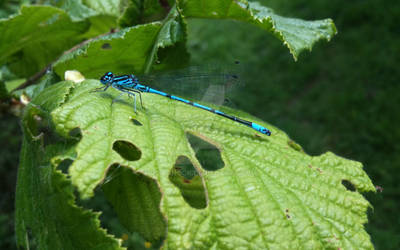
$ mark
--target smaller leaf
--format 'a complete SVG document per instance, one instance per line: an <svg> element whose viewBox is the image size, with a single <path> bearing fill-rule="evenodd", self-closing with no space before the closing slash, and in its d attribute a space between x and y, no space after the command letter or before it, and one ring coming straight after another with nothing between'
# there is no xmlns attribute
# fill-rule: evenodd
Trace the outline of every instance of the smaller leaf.
<svg viewBox="0 0 400 250"><path fill-rule="evenodd" d="M58 56L65 50L70 48L80 40L79 35L89 28L89 22L73 22L67 14L62 10L48 6L21 6L20 14L6 19L0 20L0 53L0 65L5 63L9 65L10 69L19 76L30 76L42 69Z"/></svg>
<svg viewBox="0 0 400 250"><path fill-rule="evenodd" d="M61 4L60 8L66 11L71 17L73 21L81 21L86 19L92 16L94 16L98 14L96 11L83 4L81 0L66 0Z"/></svg>
<svg viewBox="0 0 400 250"><path fill-rule="evenodd" d="M11 92L12 91L20 85L26 80L24 79L16 79L9 81L5 82L5 85L8 92Z"/></svg>
<svg viewBox="0 0 400 250"><path fill-rule="evenodd" d="M312 46L318 41L323 39L329 41L333 35L337 33L336 28L332 20L328 19L312 21L307 21L299 19L283 17L274 13L272 9L263 6L256 2L250 2L243 0L230 0L226 1L204 0L184 0L179 2L182 10L185 17L204 18L232 19L249 23L254 24L267 31L271 32L287 46L296 61L301 52L306 49L311 50Z"/></svg>
<svg viewBox="0 0 400 250"><path fill-rule="evenodd" d="M98 79L106 71L111 71L119 73L143 72L143 68L152 48L152 43L160 29L161 23L153 23L151 24L143 25L132 28L128 28L93 41L71 53L63 55L54 65L54 70L58 75L63 76L65 71L74 69L79 71L88 78L94 78Z"/></svg>
<svg viewBox="0 0 400 250"><path fill-rule="evenodd" d="M129 6L125 10L123 15L119 21L120 26L125 27L134 26L134 25L147 23L155 21L159 21L165 18L171 8L174 4L173 0L164 1L154 0L144 0L146 1L138 0L133 0L129 2Z"/></svg>
<svg viewBox="0 0 400 250"><path fill-rule="evenodd" d="M157 67L158 69L178 66L187 63L189 57L185 47L186 25L183 20L178 11L174 9L163 22L156 22L123 29L120 31L90 42L79 49L69 54L63 56L54 64L54 69L57 74L62 76L66 70L76 69L83 73L86 77L99 78L106 71L111 71L120 74L125 74L132 73L139 74L150 70L157 58L162 61ZM179 56L181 60L175 60Z"/></svg>
<svg viewBox="0 0 400 250"><path fill-rule="evenodd" d="M53 72L49 72L42 77L39 83L32 85L29 86L23 89L17 90L12 92L12 95L16 97L20 97L21 95L25 94L31 99L35 98L35 97L47 87L59 81L60 80L58 76L54 73Z"/></svg>
<svg viewBox="0 0 400 250"><path fill-rule="evenodd" d="M83 0L84 4L88 6L90 8L96 11L97 13L105 15L111 15L117 17L121 15L123 9L126 8L127 2L128 1L122 0L104 0L100 1L96 0Z"/></svg>
<svg viewBox="0 0 400 250"><path fill-rule="evenodd" d="M90 29L86 32L80 35L80 38L88 39L108 32L112 29L117 27L117 20L120 15L118 11L118 5L120 4L120 0L89 1L75 0L65 0L59 1L53 0L52 2L54 6L61 8L69 14L73 21L86 21L90 22Z"/></svg>
<svg viewBox="0 0 400 250"><path fill-rule="evenodd" d="M187 64L189 60L189 55L186 49L186 45L187 25L180 12L174 4L174 6L165 19L154 44L151 53L145 66L144 73L149 73L151 68L156 60L157 61L160 62L154 65L154 69L159 70L169 69L174 68L181 67Z"/></svg>

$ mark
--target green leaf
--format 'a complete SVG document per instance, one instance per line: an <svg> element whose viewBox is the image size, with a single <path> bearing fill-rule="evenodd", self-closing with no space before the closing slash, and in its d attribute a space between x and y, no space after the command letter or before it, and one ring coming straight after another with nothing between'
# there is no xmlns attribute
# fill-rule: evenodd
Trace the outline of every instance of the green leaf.
<svg viewBox="0 0 400 250"><path fill-rule="evenodd" d="M86 32L80 35L80 38L84 39L88 39L108 32L112 29L117 27L117 20L120 16L118 10L119 0L91 1L85 1L82 4L82 0L66 0L60 1L52 1L52 5L56 6L64 10L70 16L73 21L84 21L90 22L90 29Z"/></svg>
<svg viewBox="0 0 400 250"><path fill-rule="evenodd" d="M159 56L162 61L157 68L175 67L187 63L189 57L184 46L185 42L186 27L178 11L176 10L170 12L168 16L163 22L156 22L148 24L136 26L132 28L126 28L120 31L91 42L72 53L64 55L54 66L54 69L58 75L63 76L65 71L75 69L81 72L88 78L98 78L106 71L111 71L121 73L129 73L133 72L138 73L148 72L158 57L157 53L161 47L163 52ZM177 55L181 56L181 60L176 60Z"/></svg>
<svg viewBox="0 0 400 250"><path fill-rule="evenodd" d="M104 229L100 228L99 214L84 209L75 205L74 190L69 179L54 167L64 159L74 159L74 145L77 140L64 140L52 132L48 121L49 110L53 109L63 101L68 93L71 84L56 85L55 88L48 88L45 95L39 95L35 100L35 105L29 104L26 108L23 121L24 137L21 153L16 196L16 232L17 244L24 249L34 248L41 249L120 249L121 241L106 233Z"/></svg>
<svg viewBox="0 0 400 250"><path fill-rule="evenodd" d="M60 80L58 76L53 72L49 72L43 76L39 83L35 84L36 85L31 85L23 89L17 90L12 92L13 97L19 97L23 94L25 94L31 99L35 97L42 91L47 87L59 81ZM19 83L15 85L15 87L19 86L22 82L19 82Z"/></svg>
<svg viewBox="0 0 400 250"><path fill-rule="evenodd" d="M252 120L268 127L273 132L270 137L255 132L247 127L200 109L156 95L142 93L144 109L138 109L138 114L133 111L132 99L125 97L119 102L111 102L120 93L112 88L104 93L89 93L91 89L99 86L99 81L87 80L80 83L61 82L46 89L30 104L49 115L57 133L66 138L71 138L70 132L79 128L82 137L73 147L76 153L68 172L71 181L83 199L92 196L94 188L103 182L107 170L116 164L124 167L124 172L135 174L138 182L116 181L107 183L113 192L126 199L122 202L111 198L120 218L134 230L146 236L146 232L140 225L156 222L158 232L155 238L162 237L164 228L166 230L164 246L171 249L235 249L239 248L254 249L324 249L328 248L343 249L373 249L370 239L363 226L367 221L366 210L370 205L359 192L374 191L374 187L359 163L339 157L329 152L319 156L308 156L283 132L244 113L231 110L226 111L242 118ZM49 174L35 174L25 183L25 174L49 169L37 166L40 150L27 155L29 143L25 142L19 189L24 186L26 203L17 204L20 219L26 206L31 218L38 218L31 206L41 205L29 202L31 195L40 201L51 196L34 186L51 179ZM198 172L193 179L200 178L204 192L207 202L205 207L191 206L190 197L199 197L197 192L193 194L182 188L171 175L178 158L185 156ZM191 136L212 145L219 150L224 166L207 172L200 154L196 154L193 143L189 141ZM33 114L27 111L23 128L35 131ZM149 183L147 192L134 192L135 187L144 189L143 181ZM356 191L348 191L342 183L344 180L352 184ZM25 140L32 134L33 138L36 133L25 132ZM52 181L56 187L61 181ZM61 154L52 158L66 157ZM122 172L121 180L127 178ZM68 220L79 221L79 217ZM45 220L42 224L51 222Z"/></svg>
<svg viewBox="0 0 400 250"><path fill-rule="evenodd" d="M90 23L90 28L87 32L82 35L83 38L88 39L101 35L101 34L105 34L109 32L117 27L117 18L113 16L99 14L101 15L97 15L89 17L88 20Z"/></svg>
<svg viewBox="0 0 400 250"><path fill-rule="evenodd" d="M274 13L272 9L263 6L256 2L248 2L244 0L230 0L226 1L204 0L184 0L179 2L179 6L183 11L183 15L188 18L192 17L199 18L228 19L232 19L249 23L254 24L267 31L271 32L285 44L296 61L301 52L306 49L311 50L312 46L318 41L324 39L329 41L333 35L337 33L335 25L331 19L326 19L314 21L307 21L299 19L282 17Z"/></svg>
<svg viewBox="0 0 400 250"><path fill-rule="evenodd" d="M4 100L3 101L7 100L11 97L10 92L15 88L22 82L25 80L23 79L17 79L17 77L11 73L7 67L3 66L4 67L0 67L0 100Z"/></svg>
<svg viewBox="0 0 400 250"><path fill-rule="evenodd" d="M168 12L174 4L173 0L164 1L154 0L129 0L129 6L125 9L124 13L119 22L122 27L127 27L151 22L161 20L168 14Z"/></svg>
<svg viewBox="0 0 400 250"><path fill-rule="evenodd" d="M116 18L120 16L125 4L125 1L117 0L104 0L100 1L94 0L66 0L62 1L56 1L55 5L63 9L76 21L84 20L90 17L99 15L108 16L112 16Z"/></svg>
<svg viewBox="0 0 400 250"><path fill-rule="evenodd" d="M7 92L10 92L16 88L20 85L26 80L24 79L16 79L9 81L5 82L5 87L6 85Z"/></svg>
<svg viewBox="0 0 400 250"><path fill-rule="evenodd" d="M115 16L118 17L121 15L122 11L126 6L127 5L126 0L104 0L100 1L96 0L84 0L84 3L89 7L94 10L98 13Z"/></svg>
<svg viewBox="0 0 400 250"><path fill-rule="evenodd" d="M58 4L60 8L66 11L70 16L72 20L77 21L81 21L92 16L94 16L98 14L96 11L83 4L81 0L66 0L64 1L63 1Z"/></svg>
<svg viewBox="0 0 400 250"><path fill-rule="evenodd" d="M296 59L300 52L305 49L310 49L315 42L321 39L329 39L337 32L333 23L330 19L318 21L306 21L290 18L284 18L273 13L271 9L263 7L256 3L252 3L232 1L182 1L178 8L174 5L163 22L155 22L148 24L135 26L134 28L126 28L116 33L88 43L81 48L61 58L55 65L56 72L61 76L65 71L74 69L78 70L88 77L98 78L106 71L112 71L122 73L148 73L152 69L159 70L183 66L188 62L189 56L186 50L186 23L181 13L186 17L221 18L230 18L255 24L268 31L272 32L286 44ZM127 25L135 23L139 15L150 15L151 10L148 14L141 12L139 4L135 2L128 9L121 21ZM154 2L146 1L141 4L151 3L155 6Z"/></svg>
<svg viewBox="0 0 400 250"><path fill-rule="evenodd" d="M87 30L90 25L86 22L72 22L69 16L63 10L48 6L23 6L20 11L21 13L8 19L0 20L0 55L0 65L7 63L12 71L20 76L29 76L42 69L58 56L65 50L70 48L80 40L79 35Z"/></svg>
<svg viewBox="0 0 400 250"><path fill-rule="evenodd" d="M127 28L115 33L89 43L88 44L72 53L64 55L54 66L54 70L58 75L63 76L66 70L77 70L84 74L86 78L99 78L106 71L121 72L143 72L146 61L149 54L152 49L152 42L156 37L161 27L161 23L154 23L131 28Z"/></svg>
<svg viewBox="0 0 400 250"><path fill-rule="evenodd" d="M7 18L8 16L17 12L21 3L13 1L7 0L2 0L0 3L0 18Z"/></svg>
<svg viewBox="0 0 400 250"><path fill-rule="evenodd" d="M18 174L18 181L16 199L16 226L17 244L25 249L36 246L41 249L119 249L120 241L106 234L105 230L100 228L99 213L90 212L76 206L74 203L73 189L69 180L60 172L55 170L53 166L42 159L44 153L40 141L29 141L25 138L22 148L20 162L20 168ZM46 153L50 153L51 149L46 147Z"/></svg>

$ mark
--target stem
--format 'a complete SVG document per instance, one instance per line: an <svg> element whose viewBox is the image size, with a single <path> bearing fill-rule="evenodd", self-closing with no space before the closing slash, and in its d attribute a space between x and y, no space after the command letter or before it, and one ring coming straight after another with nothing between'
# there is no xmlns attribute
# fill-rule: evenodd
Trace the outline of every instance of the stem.
<svg viewBox="0 0 400 250"><path fill-rule="evenodd" d="M168 14L163 21L162 25L155 40L154 44L151 51L150 55L147 59L144 70L144 74L148 74L154 61L156 54L158 50L158 46L159 36L160 32L163 30L165 23L169 20L170 16L175 14L175 12L170 10ZM170 9L172 9L176 8L176 4L174 4L174 6ZM163 0L159 0L161 1Z"/></svg>

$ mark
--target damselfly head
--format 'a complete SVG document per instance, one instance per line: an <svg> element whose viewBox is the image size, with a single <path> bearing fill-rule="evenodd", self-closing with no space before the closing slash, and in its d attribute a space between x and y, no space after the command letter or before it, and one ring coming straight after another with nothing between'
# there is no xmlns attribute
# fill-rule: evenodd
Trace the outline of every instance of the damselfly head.
<svg viewBox="0 0 400 250"><path fill-rule="evenodd" d="M112 82L114 76L112 72L108 72L104 74L100 79L101 83L106 85Z"/></svg>

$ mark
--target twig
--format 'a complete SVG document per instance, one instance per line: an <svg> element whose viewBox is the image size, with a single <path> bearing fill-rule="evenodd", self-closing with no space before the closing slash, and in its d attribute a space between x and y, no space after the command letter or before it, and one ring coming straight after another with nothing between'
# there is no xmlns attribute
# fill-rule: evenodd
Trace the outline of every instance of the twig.
<svg viewBox="0 0 400 250"><path fill-rule="evenodd" d="M52 64L49 64L43 69L35 74L19 86L12 91L14 91L25 88L36 82L39 79L50 69L51 65Z"/></svg>

